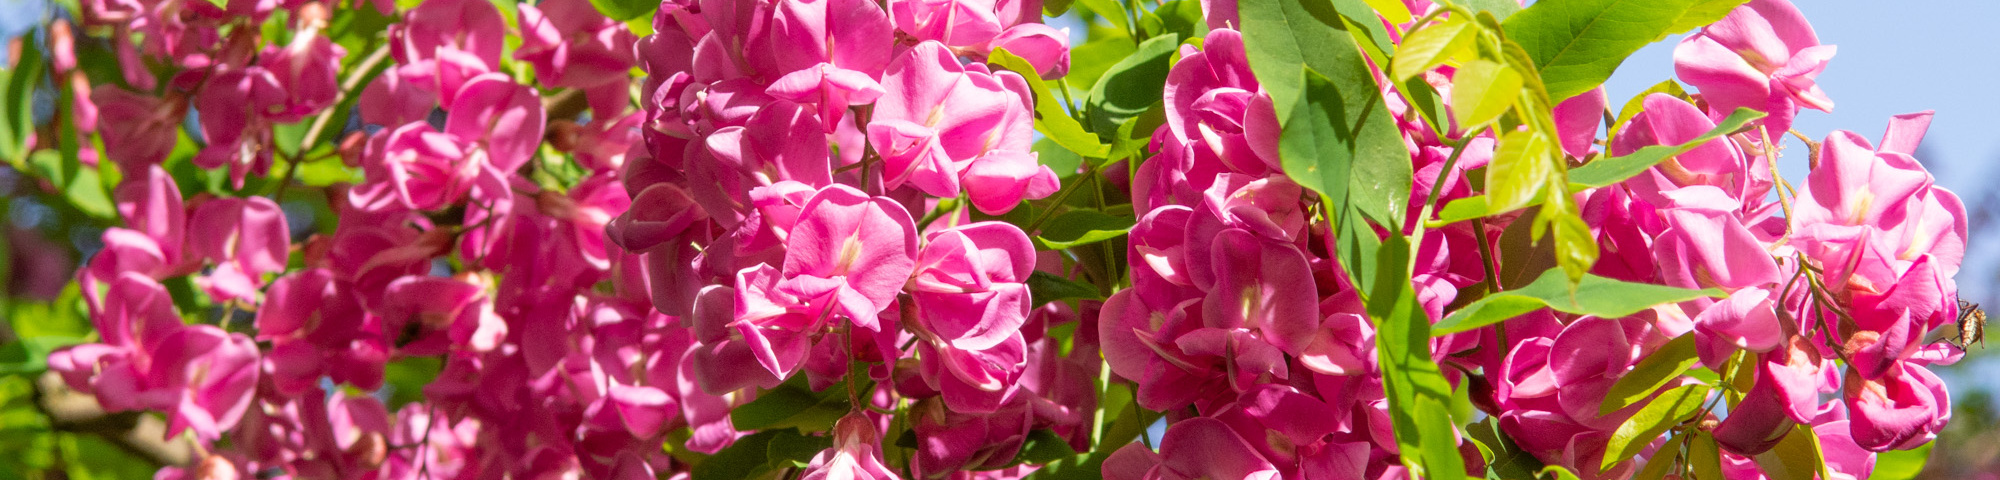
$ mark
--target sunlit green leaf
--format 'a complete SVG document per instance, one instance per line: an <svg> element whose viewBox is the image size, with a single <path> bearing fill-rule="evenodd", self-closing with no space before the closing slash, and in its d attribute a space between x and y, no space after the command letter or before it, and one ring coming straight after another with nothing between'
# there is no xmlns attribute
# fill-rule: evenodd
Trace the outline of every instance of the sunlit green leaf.
<svg viewBox="0 0 2000 480"><path fill-rule="evenodd" d="M1034 240L1042 248L1052 250L1060 250L1103 241L1124 236L1133 226L1136 220L1128 216L1123 217L1110 215L1094 210L1071 210L1051 219Z"/></svg>
<svg viewBox="0 0 2000 480"><path fill-rule="evenodd" d="M1628 372L1615 383L1607 394L1600 408L1600 414L1606 415L1642 400L1684 373L1699 360L1695 346L1694 335L1684 334L1675 338L1643 358Z"/></svg>
<svg viewBox="0 0 2000 480"><path fill-rule="evenodd" d="M1668 35L1687 32L1691 30L1709 25L1725 17L1730 11L1747 2L1747 0L1696 0L1689 5L1672 25L1660 35L1660 40Z"/></svg>
<svg viewBox="0 0 2000 480"><path fill-rule="evenodd" d="M1391 69L1397 81L1407 80L1446 62L1450 58L1470 48L1478 33L1468 21L1452 15L1408 34L1398 46L1391 64Z"/></svg>
<svg viewBox="0 0 2000 480"><path fill-rule="evenodd" d="M1928 461L1935 442L1931 442L1910 450L1894 450L1877 453L1875 467L1868 480L1909 480L1916 477L1924 468Z"/></svg>
<svg viewBox="0 0 2000 480"><path fill-rule="evenodd" d="M1827 471L1821 447L1817 436L1810 424L1797 424L1770 450L1753 457L1759 468L1765 473L1766 477L1775 480L1814 480L1818 478L1831 478Z"/></svg>
<svg viewBox="0 0 2000 480"><path fill-rule="evenodd" d="M1551 101L1558 102L1591 89L1605 81L1625 58L1671 29L1694 0L1542 0L1506 19L1504 29L1509 38L1522 46L1540 70Z"/></svg>
<svg viewBox="0 0 2000 480"><path fill-rule="evenodd" d="M1725 294L1718 289L1694 290L1658 285L1626 282L1587 274L1572 294L1561 270L1549 269L1527 286L1490 295L1472 303L1438 322L1431 329L1434 336L1468 331L1500 322L1545 306L1562 312L1606 318L1625 317L1654 306L1706 297L1720 297Z"/></svg>
<svg viewBox="0 0 2000 480"><path fill-rule="evenodd" d="M1131 54L1108 69L1092 88L1087 102L1090 130L1102 136L1115 135L1118 127L1124 120L1141 113L1162 98L1164 81L1169 70L1169 62L1180 41L1175 35L1167 34L1148 39Z"/></svg>
<svg viewBox="0 0 2000 480"><path fill-rule="evenodd" d="M601 13L607 17L622 22L644 17L650 15L659 6L659 2L644 0L591 0L591 4Z"/></svg>
<svg viewBox="0 0 2000 480"><path fill-rule="evenodd" d="M1554 143L1548 135L1537 131L1514 130L1502 134L1487 170L1486 185L1489 211L1494 213L1510 211L1528 206L1540 199L1543 188L1547 185L1549 177L1556 174L1554 167L1548 160L1554 148Z"/></svg>
<svg viewBox="0 0 2000 480"><path fill-rule="evenodd" d="M1052 93L1050 88L1029 62L1003 49L995 48L988 59L989 63L1021 75L1027 82L1034 96L1034 125L1037 130L1056 143L1081 156L1092 157L1103 157L1108 147L1098 137L1085 130L1078 120L1070 116L1068 112Z"/></svg>
<svg viewBox="0 0 2000 480"><path fill-rule="evenodd" d="M1740 130L1750 122L1764 117L1765 113L1745 108L1739 108L1714 128L1690 141L1674 146L1657 145L1642 148L1627 155L1597 160L1570 171L1569 182L1590 187L1607 186L1635 176L1672 156L1688 152L1718 137Z"/></svg>
<svg viewBox="0 0 2000 480"><path fill-rule="evenodd" d="M1462 131L1472 131L1495 119L1512 107L1516 98L1520 96L1523 80L1519 73L1496 62L1485 60L1472 60L1461 66L1453 76L1452 103L1453 109Z"/></svg>
<svg viewBox="0 0 2000 480"><path fill-rule="evenodd" d="M1655 398L1621 424L1613 434L1606 446L1602 467L1605 471L1618 463L1637 455L1645 447L1672 427L1695 415L1708 399L1711 388L1706 385L1694 384L1671 389Z"/></svg>

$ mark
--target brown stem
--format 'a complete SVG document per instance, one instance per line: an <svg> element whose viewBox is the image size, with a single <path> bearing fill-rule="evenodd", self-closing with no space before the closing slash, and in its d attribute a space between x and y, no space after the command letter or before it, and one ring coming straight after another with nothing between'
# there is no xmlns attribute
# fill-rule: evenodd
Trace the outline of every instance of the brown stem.
<svg viewBox="0 0 2000 480"><path fill-rule="evenodd" d="M48 420L53 430L97 435L121 449L161 466L191 466L195 458L195 445L188 436L167 438L165 422L158 417L136 411L106 412L93 396L69 388L57 373L50 371L35 380L35 405Z"/></svg>

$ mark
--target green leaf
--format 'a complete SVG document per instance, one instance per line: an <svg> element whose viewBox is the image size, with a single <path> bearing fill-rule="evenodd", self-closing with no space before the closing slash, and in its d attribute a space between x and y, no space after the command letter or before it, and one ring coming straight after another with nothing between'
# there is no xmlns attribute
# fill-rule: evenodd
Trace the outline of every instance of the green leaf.
<svg viewBox="0 0 2000 480"><path fill-rule="evenodd" d="M1828 473L1818 437L1814 432L1811 425L1798 424L1770 450L1757 455L1753 458L1767 478L1775 480L1813 480L1817 478L1832 478Z"/></svg>
<svg viewBox="0 0 2000 480"><path fill-rule="evenodd" d="M1694 341L1694 335L1684 334L1671 340L1654 352L1640 360L1636 366L1614 384L1607 394L1600 408L1600 414L1605 415L1639 402L1682 375L1699 360Z"/></svg>
<svg viewBox="0 0 2000 480"><path fill-rule="evenodd" d="M1561 480L1580 480L1579 476L1567 468L1560 465L1546 465L1539 473L1540 476L1551 476Z"/></svg>
<svg viewBox="0 0 2000 480"><path fill-rule="evenodd" d="M591 4L602 14L616 21L623 22L640 18L650 15L659 6L659 2L655 2L647 0L591 0Z"/></svg>
<svg viewBox="0 0 2000 480"><path fill-rule="evenodd" d="M1157 8L1144 14L1140 20L1141 29L1147 36L1158 36L1171 33L1183 39L1196 38L1203 38L1209 30L1203 15L1200 0L1174 0L1162 3Z"/></svg>
<svg viewBox="0 0 2000 480"><path fill-rule="evenodd" d="M1452 15L1407 35L1401 44L1396 47L1395 57L1390 62L1395 81L1409 80L1444 63L1454 56L1471 48L1478 32L1468 21Z"/></svg>
<svg viewBox="0 0 2000 480"><path fill-rule="evenodd" d="M1532 478L1544 467L1543 463L1531 453L1521 448L1499 428L1495 418L1489 417L1469 426L1467 434L1487 456L1488 478Z"/></svg>
<svg viewBox="0 0 2000 480"><path fill-rule="evenodd" d="M1671 157L1696 148L1708 141L1741 129L1748 123L1764 117L1764 113L1740 107L1716 127L1696 138L1682 144L1669 146L1658 145L1645 147L1624 156L1600 159L1569 171L1569 192L1574 193L1586 189L1613 185L1637 175ZM1437 219L1428 222L1432 225L1442 225L1510 211L1514 208L1496 208L1490 205L1488 197L1483 195L1463 198L1451 202L1437 212ZM1504 163L1510 168L1516 168L1515 163L1525 161L1526 156L1503 144L1495 155L1495 164ZM1539 205L1541 198L1531 198L1527 203L1516 208ZM1509 191L1509 195L1523 195L1531 192ZM1527 135L1519 132L1511 132L1504 137ZM1537 148L1532 145L1520 148Z"/></svg>
<svg viewBox="0 0 2000 480"><path fill-rule="evenodd" d="M1541 192L1548 182L1549 177L1556 174L1554 166L1548 159L1554 150L1554 143L1548 135L1539 131L1511 130L1501 135L1486 175L1487 200L1491 212L1506 212L1532 205L1542 197Z"/></svg>
<svg viewBox="0 0 2000 480"><path fill-rule="evenodd" d="M1300 99L1306 95L1305 66L1330 77L1334 85L1352 88L1341 97L1353 114L1362 114L1366 96L1379 96L1373 88L1360 88L1375 84L1355 43L1331 2L1310 0L1276 0L1240 3L1239 14L1249 63L1261 86L1271 94L1280 122L1292 118L1292 109L1303 104ZM1345 125L1360 124L1349 120Z"/></svg>
<svg viewBox="0 0 2000 480"><path fill-rule="evenodd" d="M1713 436L1706 432L1698 431L1690 442L1688 463L1692 468L1693 478L1697 480L1724 480L1725 478L1721 472L1721 461L1719 446Z"/></svg>
<svg viewBox="0 0 2000 480"><path fill-rule="evenodd" d="M1092 88L1087 103L1091 130L1102 136L1113 136L1123 121L1142 112L1162 99L1164 82L1170 67L1170 61L1179 43L1179 39L1170 33L1152 38L1139 45L1137 50L1105 71Z"/></svg>
<svg viewBox="0 0 2000 480"><path fill-rule="evenodd" d="M1080 90L1092 86L1106 73L1110 67L1136 51L1136 42L1120 30L1101 29L1105 32L1116 33L1099 36L1100 28L1092 28L1089 41L1072 49L1070 53L1072 61L1069 73L1061 79L1073 94L1080 95L1088 94L1087 90Z"/></svg>
<svg viewBox="0 0 2000 480"><path fill-rule="evenodd" d="M1570 182L1588 187L1600 187L1614 184L1637 175L1670 157L1688 152L1716 138L1742 129L1750 122L1764 117L1765 113L1745 108L1739 108L1714 128L1687 142L1672 146L1658 145L1645 147L1624 156L1601 159L1571 170L1569 178Z"/></svg>
<svg viewBox="0 0 2000 480"><path fill-rule="evenodd" d="M1599 256L1599 251L1590 227L1582 218L1580 210L1571 196L1559 190L1551 190L1549 199L1545 200L1547 207L1538 212L1537 223L1547 221L1550 230L1554 233L1554 244L1557 263L1563 269L1572 288L1582 280Z"/></svg>
<svg viewBox="0 0 2000 480"><path fill-rule="evenodd" d="M1046 464L1054 461L1073 457L1079 454L1065 440L1046 428L1039 428L1031 431L1015 458L1016 463L1037 464Z"/></svg>
<svg viewBox="0 0 2000 480"><path fill-rule="evenodd" d="M1450 3L1465 7L1475 12L1490 12L1498 19L1506 19L1523 9L1517 0L1448 0Z"/></svg>
<svg viewBox="0 0 2000 480"><path fill-rule="evenodd" d="M1051 138L1045 136L1036 140L1032 147L1040 162L1055 172L1058 178L1067 179L1078 176L1080 167L1084 161L1078 154L1058 144Z"/></svg>
<svg viewBox="0 0 2000 480"><path fill-rule="evenodd" d="M1520 96L1523 81L1520 73L1499 63L1487 60L1472 60L1461 66L1453 76L1454 83L1451 102L1462 131L1472 131L1497 118L1513 106L1515 99Z"/></svg>
<svg viewBox="0 0 2000 480"><path fill-rule="evenodd" d="M1504 29L1509 38L1522 46L1540 70L1551 101L1558 102L1591 89L1605 81L1625 58L1669 31L1694 0L1542 0L1505 20Z"/></svg>
<svg viewBox="0 0 2000 480"><path fill-rule="evenodd" d="M1093 210L1078 209L1066 212L1050 220L1035 239L1036 244L1042 248L1050 250L1060 250L1103 241L1126 235L1136 222L1135 218L1114 216Z"/></svg>
<svg viewBox="0 0 2000 480"><path fill-rule="evenodd" d="M1611 318L1625 317L1660 304L1680 302L1705 297L1720 297L1726 294L1718 289L1692 290L1660 285L1627 282L1586 274L1573 293L1559 269L1549 269L1533 282L1521 288L1493 294L1476 301L1453 313L1432 327L1432 334L1439 335L1469 331L1506 320L1539 308L1526 308L1532 304L1539 304L1566 313Z"/></svg>
<svg viewBox="0 0 2000 480"><path fill-rule="evenodd" d="M116 219L118 214L109 193L96 168L81 168L64 189L64 197L74 206L84 213L101 220L109 220Z"/></svg>
<svg viewBox="0 0 2000 480"><path fill-rule="evenodd" d="M1112 139L1112 147L1109 155L1104 157L1107 162L1139 157L1145 153L1152 139L1152 135L1165 120L1163 103L1156 103L1144 112L1132 117L1121 123L1116 134Z"/></svg>
<svg viewBox="0 0 2000 480"><path fill-rule="evenodd" d="M1038 270L1032 273L1026 282L1030 290L1033 306L1039 307L1053 301L1073 299L1098 299L1103 297L1095 286L1073 281L1044 272Z"/></svg>
<svg viewBox="0 0 2000 480"><path fill-rule="evenodd" d="M767 430L736 439L732 445L706 458L694 465L690 473L691 480L731 480L753 478L770 471L768 467L768 450L773 439L789 430Z"/></svg>
<svg viewBox="0 0 2000 480"><path fill-rule="evenodd" d="M1667 430L1693 416L1700 411L1712 390L1708 385L1694 384L1675 388L1660 395L1621 424L1613 434L1606 447L1601 469L1607 470L1619 463L1638 454L1653 440L1664 434Z"/></svg>
<svg viewBox="0 0 2000 480"><path fill-rule="evenodd" d="M1633 477L1633 480L1662 480L1670 467L1674 465L1682 447L1687 441L1689 435L1678 435L1669 439L1654 455L1650 457L1643 469Z"/></svg>
<svg viewBox="0 0 2000 480"><path fill-rule="evenodd" d="M1749 0L1696 0L1686 8L1672 26L1662 33L1659 39L1663 39L1668 35L1685 32L1711 24L1724 18L1728 13Z"/></svg>
<svg viewBox="0 0 2000 480"><path fill-rule="evenodd" d="M1407 23L1412 20L1412 14L1406 5L1400 0L1364 0L1368 6L1372 8L1390 23L1395 24Z"/></svg>
<svg viewBox="0 0 2000 480"><path fill-rule="evenodd" d="M1401 225L1403 216L1403 203L1408 201L1412 174L1408 156L1381 106L1381 99L1375 92L1372 81L1366 85L1343 84L1323 76L1315 69L1303 72L1307 80L1305 103L1295 110L1280 138L1280 161L1289 177L1331 202L1335 212L1352 208L1382 224ZM1354 89L1366 89L1364 98L1356 99L1349 96Z"/></svg>
<svg viewBox="0 0 2000 480"><path fill-rule="evenodd" d="M806 431L822 431L831 427L834 422L850 410L845 384L837 383L823 392L814 392L808 387L803 375L794 375L791 379L772 389L760 391L756 399L731 411L730 416L732 424L738 431L750 431L771 429L796 428Z"/></svg>
<svg viewBox="0 0 2000 480"><path fill-rule="evenodd" d="M1047 138L1078 155L1088 157L1103 157L1108 148L1098 137L1085 130L1081 123L1070 115L1051 93L1049 87L1028 61L1000 48L995 48L988 58L988 63L1016 73L1025 78L1034 96L1034 127Z"/></svg>
<svg viewBox="0 0 2000 480"><path fill-rule="evenodd" d="M1064 15L1071 7L1073 0L1045 0L1043 4L1043 12L1045 16L1052 17L1056 17Z"/></svg>
<svg viewBox="0 0 2000 480"><path fill-rule="evenodd" d="M34 129L32 114L32 101L35 88L43 82L44 63L40 50L31 46L20 49L19 58L14 66L0 73L0 159L17 165L26 160L28 153L26 146L28 136Z"/></svg>
<svg viewBox="0 0 2000 480"><path fill-rule="evenodd" d="M1414 290L1408 280L1410 248L1405 237L1393 234L1385 239L1375 257L1378 272L1365 293L1366 307L1378 330L1376 340L1389 412L1396 431L1416 433L1397 435L1396 440L1403 464L1412 470L1412 476L1437 480L1463 478L1465 471L1448 415L1437 414L1446 410L1452 390L1436 363L1431 360L1429 321L1417 303Z"/></svg>
<svg viewBox="0 0 2000 480"><path fill-rule="evenodd" d="M809 465L811 459L819 453L831 447L833 439L829 436L805 436L795 429L783 429L767 443L765 468L772 470L786 468L803 468Z"/></svg>
<svg viewBox="0 0 2000 480"><path fill-rule="evenodd" d="M1911 450L1895 450L1877 453L1875 467L1869 480L1909 480L1916 477L1925 467L1935 442L1930 442Z"/></svg>
<svg viewBox="0 0 2000 480"><path fill-rule="evenodd" d="M1081 5L1098 16L1106 19L1120 31L1131 31L1130 21L1123 6L1116 0L1077 0Z"/></svg>
<svg viewBox="0 0 2000 480"><path fill-rule="evenodd" d="M1437 219L1430 223L1436 225L1442 225L1489 216L1489 210L1486 197L1481 195L1457 199L1448 203L1436 213Z"/></svg>

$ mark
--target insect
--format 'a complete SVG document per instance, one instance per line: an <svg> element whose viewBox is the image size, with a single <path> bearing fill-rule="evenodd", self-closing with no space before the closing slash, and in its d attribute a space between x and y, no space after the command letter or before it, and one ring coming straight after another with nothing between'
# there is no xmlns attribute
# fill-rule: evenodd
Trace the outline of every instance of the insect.
<svg viewBox="0 0 2000 480"><path fill-rule="evenodd" d="M1957 344L1962 350L1976 342L1984 348L1984 331L1986 323L1986 314L1978 304L1960 300L1959 305L1961 311L1957 320L1958 332Z"/></svg>

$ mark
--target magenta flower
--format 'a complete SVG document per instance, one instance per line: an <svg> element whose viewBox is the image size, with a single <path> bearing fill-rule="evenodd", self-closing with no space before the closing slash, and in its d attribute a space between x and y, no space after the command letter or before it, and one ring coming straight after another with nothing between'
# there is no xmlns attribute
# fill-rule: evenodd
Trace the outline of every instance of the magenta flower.
<svg viewBox="0 0 2000 480"><path fill-rule="evenodd" d="M914 222L902 206L884 197L869 197L852 187L834 185L822 189L805 204L786 242L788 249L782 268L784 280L777 287L814 306L814 311L836 308L858 327L877 332L876 314L887 308L909 278L914 268L918 245Z"/></svg>
<svg viewBox="0 0 2000 480"><path fill-rule="evenodd" d="M1019 332L1029 313L1030 299L1025 281L1033 269L1033 247L1025 234L1011 224L999 222L980 222L930 234L920 256L911 282L910 295L915 301L922 333L961 349L984 350L999 344Z"/></svg>
<svg viewBox="0 0 2000 480"><path fill-rule="evenodd" d="M805 468L802 478L808 480L899 480L899 476L883 464L881 448L876 422L857 410L838 420L833 428L834 446L814 456L809 465Z"/></svg>
<svg viewBox="0 0 2000 480"><path fill-rule="evenodd" d="M212 325L195 325L180 329L167 336L154 350L154 364L148 378L153 384L177 393L177 404L169 410L168 436L191 430L201 441L214 441L224 431L233 428L251 402L259 373L259 349L253 341L240 334L230 334Z"/></svg>
<svg viewBox="0 0 2000 480"><path fill-rule="evenodd" d="M622 98L625 94L622 86L629 70L638 62L630 46L636 39L624 24L604 17L586 0L547 0L536 4L521 4L519 10L522 43L513 56L534 66L537 79L546 86L590 89L610 83L621 85L616 93Z"/></svg>
<svg viewBox="0 0 2000 480"><path fill-rule="evenodd" d="M1834 103L1819 88L1814 80L1835 53L1834 45L1822 45L1805 17L1788 0L1755 0L1734 9L1723 19L1682 40L1674 52L1676 73L1683 81L1696 87L1710 106L1710 115L1719 120L1739 107L1747 107L1769 113L1769 117L1759 121L1775 135L1788 130L1797 111L1802 107L1831 112Z"/></svg>
<svg viewBox="0 0 2000 480"><path fill-rule="evenodd" d="M202 287L217 298L257 302L264 274L284 271L289 256L290 236L284 213L272 200L260 197L214 199L196 208L188 220L190 253L205 259L215 265L215 270L198 280Z"/></svg>

